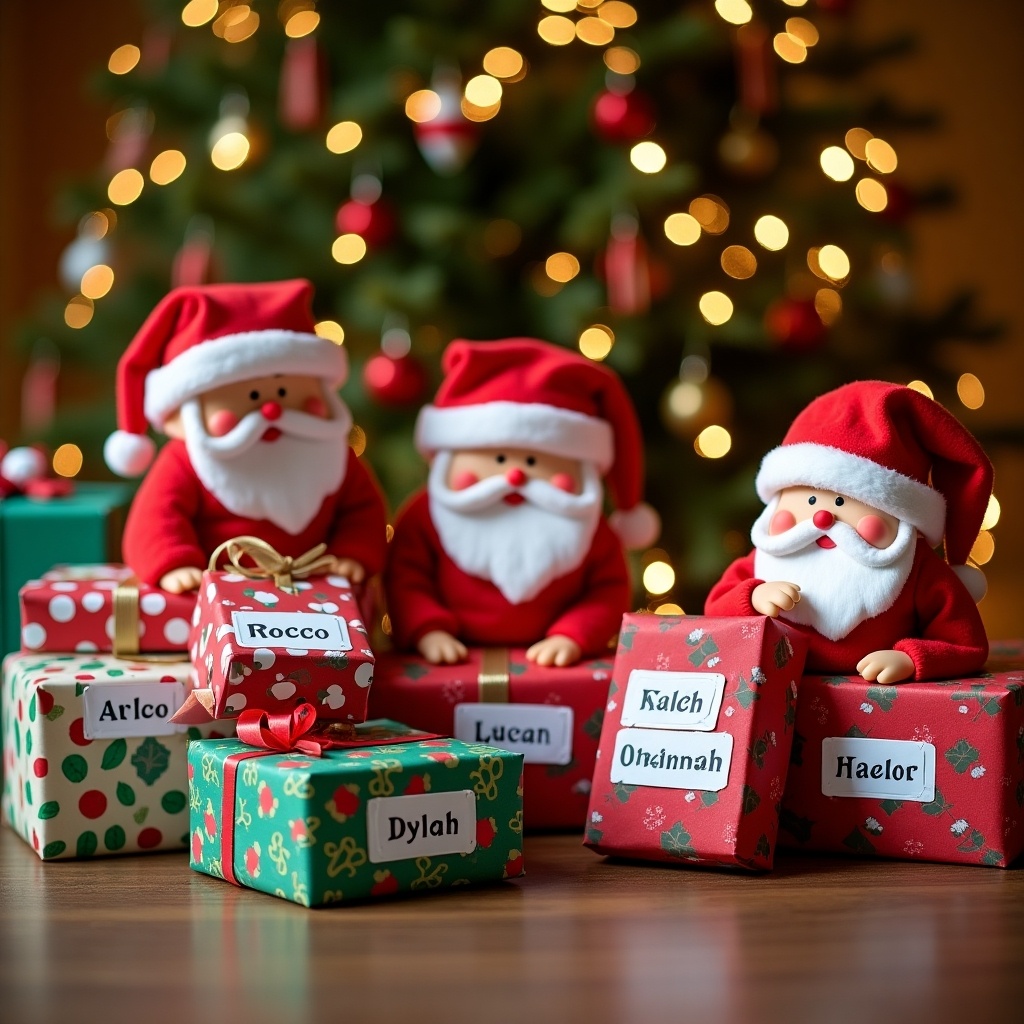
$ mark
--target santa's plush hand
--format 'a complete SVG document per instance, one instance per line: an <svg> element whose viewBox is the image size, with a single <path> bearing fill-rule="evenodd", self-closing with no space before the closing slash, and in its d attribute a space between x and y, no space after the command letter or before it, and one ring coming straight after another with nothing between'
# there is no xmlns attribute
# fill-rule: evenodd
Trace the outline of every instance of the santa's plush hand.
<svg viewBox="0 0 1024 1024"><path fill-rule="evenodd" d="M195 567L182 567L168 572L160 579L159 584L162 589L172 593L178 594L198 589L200 585L202 576L202 569Z"/></svg>
<svg viewBox="0 0 1024 1024"><path fill-rule="evenodd" d="M882 650L870 653L860 660L856 667L858 673L866 680L886 684L898 682L911 678L914 674L914 664L910 657L903 652L894 650Z"/></svg>
<svg viewBox="0 0 1024 1024"><path fill-rule="evenodd" d="M800 589L798 585L786 582L773 581L763 583L754 588L751 594L751 605L758 613L771 617L777 617L781 612L790 610L801 600Z"/></svg>
<svg viewBox="0 0 1024 1024"><path fill-rule="evenodd" d="M350 558L335 558L333 567L330 571L334 574L346 577L351 583L356 584L363 582L365 575L365 569L360 563Z"/></svg>
<svg viewBox="0 0 1024 1024"><path fill-rule="evenodd" d="M440 630L433 630L423 635L418 642L417 647L424 659L433 664L455 664L465 660L468 653L467 648L457 639L446 631Z"/></svg>
<svg viewBox="0 0 1024 1024"><path fill-rule="evenodd" d="M535 662L538 666L550 666L565 667L576 663L582 655L582 651L579 645L569 637L562 635L552 635L531 646L526 653L527 660Z"/></svg>

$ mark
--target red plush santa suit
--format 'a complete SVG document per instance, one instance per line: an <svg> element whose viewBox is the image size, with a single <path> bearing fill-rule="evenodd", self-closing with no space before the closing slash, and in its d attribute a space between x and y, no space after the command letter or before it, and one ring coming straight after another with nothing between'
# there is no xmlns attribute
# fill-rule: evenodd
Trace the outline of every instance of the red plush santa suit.
<svg viewBox="0 0 1024 1024"><path fill-rule="evenodd" d="M255 520L237 516L226 509L202 484L191 465L183 440L171 440L165 445L143 481L131 507L124 532L123 546L124 558L143 582L156 586L163 575L174 569L189 566L205 568L211 554L220 543L240 535L255 535L283 554L295 557L324 541L330 554L359 561L369 577L382 570L386 549L386 513L379 493L367 470L351 452L341 487L325 499L314 518L299 535L290 533L266 519Z"/></svg>
<svg viewBox="0 0 1024 1024"><path fill-rule="evenodd" d="M978 610L967 590L945 562L919 537L910 574L894 604L888 610L859 624L844 637L833 642L806 624L789 623L808 638L807 672L818 673L853 674L860 659L873 651L894 649L905 653L913 660L915 680L952 678L974 674L983 666L988 654L987 638ZM751 604L751 593L764 581L754 577L754 552L732 564L709 594L704 613L717 616L757 615Z"/></svg>
<svg viewBox="0 0 1024 1024"><path fill-rule="evenodd" d="M389 550L385 578L394 638L401 648L414 648L419 639L430 630L444 630L471 646L529 646L549 635L564 635L578 643L585 656L596 656L606 649L609 639L617 632L623 613L628 610L630 594L629 579L620 542L604 519L600 519L589 551L578 568L550 582L534 598L512 605L490 581L464 573L445 553L430 517L428 496L425 491L413 497L399 515Z"/></svg>

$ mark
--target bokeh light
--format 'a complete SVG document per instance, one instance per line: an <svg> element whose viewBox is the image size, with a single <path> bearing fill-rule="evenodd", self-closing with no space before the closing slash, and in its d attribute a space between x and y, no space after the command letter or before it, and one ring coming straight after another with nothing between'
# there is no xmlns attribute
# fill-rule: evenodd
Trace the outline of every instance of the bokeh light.
<svg viewBox="0 0 1024 1024"><path fill-rule="evenodd" d="M217 13L219 5L218 0L190 0L181 11L181 20L188 27L198 27L207 23L213 19Z"/></svg>
<svg viewBox="0 0 1024 1024"><path fill-rule="evenodd" d="M524 60L521 54L515 49L505 46L500 46L492 49L485 54L482 63L485 71L496 78L512 78L516 76L523 70Z"/></svg>
<svg viewBox="0 0 1024 1024"><path fill-rule="evenodd" d="M675 585L675 572L671 565L664 561L656 560L647 565L643 572L643 584L647 592L656 595L667 593Z"/></svg>
<svg viewBox="0 0 1024 1024"><path fill-rule="evenodd" d="M957 381L957 395L964 406L972 410L980 408L984 404L985 398L984 388L979 378L972 373L963 373Z"/></svg>
<svg viewBox="0 0 1024 1024"><path fill-rule="evenodd" d="M715 424L704 428L694 441L694 450L702 457L712 459L722 458L730 451L732 444L732 439L728 430L722 426Z"/></svg>
<svg viewBox="0 0 1024 1024"><path fill-rule="evenodd" d="M608 0L599 5L597 13L600 18L617 29L630 27L637 22L637 11L631 4L617 0Z"/></svg>
<svg viewBox="0 0 1024 1024"><path fill-rule="evenodd" d="M576 31L574 22L568 18L560 15L551 15L541 19L537 28L538 33L543 40L551 45L560 46L569 45L576 37Z"/></svg>
<svg viewBox="0 0 1024 1024"><path fill-rule="evenodd" d="M545 271L552 280L562 283L567 282L577 276L580 270L580 264L577 258L568 252L558 252L548 257L545 263Z"/></svg>
<svg viewBox="0 0 1024 1024"><path fill-rule="evenodd" d="M855 190L856 199L861 206L870 212L879 212L885 209L888 203L888 195L884 185L875 179L871 178L863 178L857 184Z"/></svg>
<svg viewBox="0 0 1024 1024"><path fill-rule="evenodd" d="M155 184L162 186L170 183L178 178L184 172L186 165L185 155L180 150L173 149L161 151L152 161L149 173L151 181Z"/></svg>
<svg viewBox="0 0 1024 1024"><path fill-rule="evenodd" d="M657 143L650 141L643 141L634 145L630 152L630 158L632 165L643 173L652 174L661 171L667 162L667 157L663 148Z"/></svg>
<svg viewBox="0 0 1024 1024"><path fill-rule="evenodd" d="M621 75L632 75L639 69L641 62L639 55L633 50L624 46L614 46L606 50L603 56L604 63L609 70Z"/></svg>
<svg viewBox="0 0 1024 1024"><path fill-rule="evenodd" d="M715 8L718 14L727 22L736 26L747 24L753 18L753 11L747 0L715 0Z"/></svg>
<svg viewBox="0 0 1024 1024"><path fill-rule="evenodd" d="M75 295L67 302L64 313L64 319L67 326L73 329L81 329L88 325L92 319L94 311L93 301L82 295Z"/></svg>
<svg viewBox="0 0 1024 1024"><path fill-rule="evenodd" d="M81 470L83 463L83 455L81 450L76 444L66 443L58 447L52 458L52 469L59 476L69 478L76 476Z"/></svg>
<svg viewBox="0 0 1024 1024"><path fill-rule="evenodd" d="M81 292L87 299L96 300L108 294L114 283L114 273L112 268L104 264L97 264L87 270L83 275L81 281Z"/></svg>
<svg viewBox="0 0 1024 1024"><path fill-rule="evenodd" d="M359 145L362 139L362 129L355 121L341 121L331 127L326 136L326 146L331 153L342 154L351 151ZM432 116L436 116L440 108L440 101L433 92L428 94L436 99L437 108ZM406 105L406 112L408 116L413 117L409 112L409 103L410 97ZM429 89L422 92L428 93ZM429 120L426 116L423 120Z"/></svg>
<svg viewBox="0 0 1024 1024"><path fill-rule="evenodd" d="M211 150L211 160L215 167L224 171L234 170L242 166L248 158L250 150L250 144L248 138L241 132L233 131L226 133L216 140Z"/></svg>
<svg viewBox="0 0 1024 1024"><path fill-rule="evenodd" d="M701 225L691 214L678 212L670 215L664 222L664 231L667 238L676 245L683 246L688 246L697 242L701 235Z"/></svg>
<svg viewBox="0 0 1024 1024"><path fill-rule="evenodd" d="M731 245L722 252L720 260L723 271L730 277L741 280L750 278L755 274L757 267L757 261L755 255L747 247L740 245Z"/></svg>
<svg viewBox="0 0 1024 1024"><path fill-rule="evenodd" d="M896 169L898 161L895 151L891 145L882 139L876 137L867 141L864 148L866 161L871 168L877 172L885 174L891 173Z"/></svg>
<svg viewBox="0 0 1024 1024"><path fill-rule="evenodd" d="M764 215L757 220L754 227L754 236L758 243L770 251L778 251L785 247L789 239L789 230L784 221L773 215Z"/></svg>
<svg viewBox="0 0 1024 1024"><path fill-rule="evenodd" d="M837 146L831 146L823 150L820 156L820 163L823 170L826 175L836 181L847 181L854 175L855 165L853 159L846 150Z"/></svg>
<svg viewBox="0 0 1024 1024"><path fill-rule="evenodd" d="M144 178L139 170L132 168L128 168L118 172L111 180L108 186L107 192L109 200L116 205L127 205L133 202L140 196L144 186Z"/></svg>
<svg viewBox="0 0 1024 1024"><path fill-rule="evenodd" d="M934 393L928 384L921 380L912 380L906 385L909 389L914 390L924 395L930 399L934 399Z"/></svg>
<svg viewBox="0 0 1024 1024"><path fill-rule="evenodd" d="M112 73L118 75L126 74L137 66L141 57L141 51L139 47L133 44L125 44L114 50L108 61L108 70Z"/></svg>
<svg viewBox="0 0 1024 1024"><path fill-rule="evenodd" d="M993 536L990 532L983 530L977 538L972 548L969 556L972 561L978 565L983 565L990 561L994 555L995 545L995 541Z"/></svg>
<svg viewBox="0 0 1024 1024"><path fill-rule="evenodd" d="M699 301L699 308L702 315L708 323L716 326L725 323L732 317L734 308L731 299L721 291L708 291L702 295Z"/></svg>
<svg viewBox="0 0 1024 1024"><path fill-rule="evenodd" d="M715 235L724 233L729 225L730 217L728 208L722 200L716 196L706 195L693 199L688 206L689 212L707 233Z"/></svg>
<svg viewBox="0 0 1024 1024"><path fill-rule="evenodd" d="M284 30L286 35L291 38L300 38L310 34L316 29L320 21L320 15L314 10L309 9L299 11L290 16L285 24Z"/></svg>
<svg viewBox="0 0 1024 1024"><path fill-rule="evenodd" d="M817 254L817 262L824 275L834 281L844 281L850 274L850 261L844 250L832 243L821 247Z"/></svg>
<svg viewBox="0 0 1024 1024"><path fill-rule="evenodd" d="M993 493L989 499L981 526L981 530L991 530L998 524L1001 513L1001 505L996 497Z"/></svg>
<svg viewBox="0 0 1024 1024"><path fill-rule="evenodd" d="M329 320L323 320L315 323L314 330L316 335L331 341L337 345L343 344L345 339L345 333L343 327L337 321Z"/></svg>
<svg viewBox="0 0 1024 1024"><path fill-rule="evenodd" d="M856 127L847 131L844 138L844 142L849 152L857 159L862 160L866 160L865 147L867 142L873 138L872 133L862 128Z"/></svg>
<svg viewBox="0 0 1024 1024"><path fill-rule="evenodd" d="M345 265L350 265L358 262L365 256L367 249L366 242L360 235L353 233L347 233L336 238L331 249L332 256L336 262Z"/></svg>
<svg viewBox="0 0 1024 1024"><path fill-rule="evenodd" d="M578 340L578 346L582 354L593 361L602 361L610 353L614 343L614 334L610 328L601 324L595 324L582 331Z"/></svg>

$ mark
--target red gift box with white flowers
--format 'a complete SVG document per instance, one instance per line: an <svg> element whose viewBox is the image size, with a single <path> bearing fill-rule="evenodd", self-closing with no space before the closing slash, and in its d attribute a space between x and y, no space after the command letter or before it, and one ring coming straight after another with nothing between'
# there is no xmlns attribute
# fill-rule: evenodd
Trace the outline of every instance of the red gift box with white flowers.
<svg viewBox="0 0 1024 1024"><path fill-rule="evenodd" d="M679 864L766 870L772 867L796 712L797 687L806 655L804 639L778 621L764 617L723 617L624 615L596 762L584 843L599 853Z"/></svg>
<svg viewBox="0 0 1024 1024"><path fill-rule="evenodd" d="M212 719L235 718L246 708L285 713L305 702L315 705L320 719L357 723L366 720L368 690L373 679L375 661L357 599L347 578L331 575L295 580L290 586L279 587L270 579L253 579L234 571L204 571L188 650L194 669L193 688L175 717L175 722L196 723Z"/></svg>
<svg viewBox="0 0 1024 1024"><path fill-rule="evenodd" d="M1024 851L1024 642L993 644L986 672L974 678L880 686L857 677L806 676L801 685L792 758L783 805L781 841L789 847L863 855L1006 867Z"/></svg>
<svg viewBox="0 0 1024 1024"><path fill-rule="evenodd" d="M527 660L523 649L473 648L463 664L434 665L415 655L383 654L379 659L370 702L371 717L398 718L416 727L473 743L486 743L524 755L524 821L528 830L548 828L580 828L585 820L594 763L612 665L610 658L585 660L569 667L541 667Z"/></svg>
<svg viewBox="0 0 1024 1024"><path fill-rule="evenodd" d="M130 568L119 564L56 566L37 580L29 580L20 590L22 650L26 652L116 652L120 654L182 652L186 649L196 599L194 594L173 594L136 581Z"/></svg>

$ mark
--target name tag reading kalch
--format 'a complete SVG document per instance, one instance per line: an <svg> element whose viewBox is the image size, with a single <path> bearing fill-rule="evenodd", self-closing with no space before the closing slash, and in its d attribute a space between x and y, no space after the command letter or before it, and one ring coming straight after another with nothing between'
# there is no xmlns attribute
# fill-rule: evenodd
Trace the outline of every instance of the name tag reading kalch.
<svg viewBox="0 0 1024 1024"><path fill-rule="evenodd" d="M316 650L349 651L352 647L346 622L343 618L327 614L295 612L268 612L252 610L232 612L235 640L239 646L247 648L277 648L299 650Z"/></svg>
<svg viewBox="0 0 1024 1024"><path fill-rule="evenodd" d="M709 732L715 728L724 692L726 680L724 674L712 672L663 671L642 669L635 669L630 672L622 703L621 722L624 726L651 727Z"/></svg>

